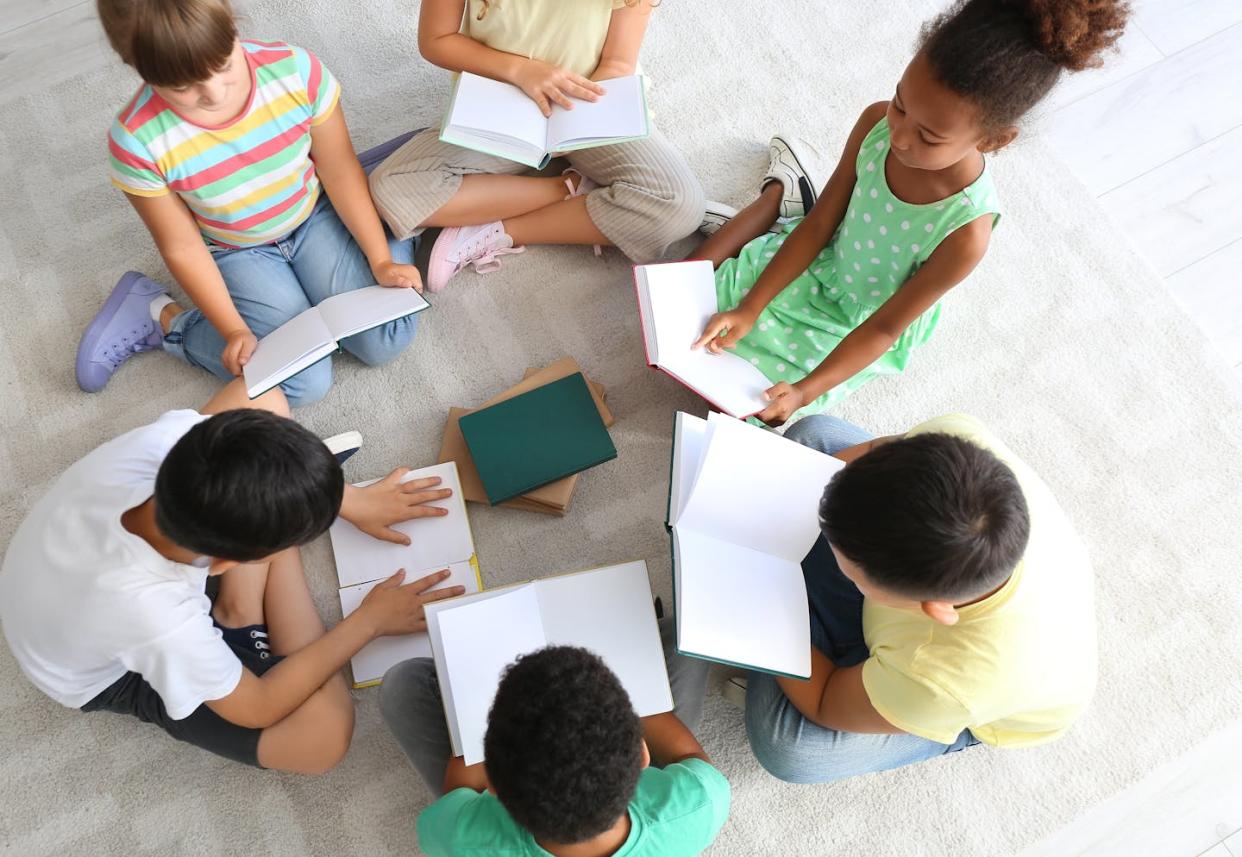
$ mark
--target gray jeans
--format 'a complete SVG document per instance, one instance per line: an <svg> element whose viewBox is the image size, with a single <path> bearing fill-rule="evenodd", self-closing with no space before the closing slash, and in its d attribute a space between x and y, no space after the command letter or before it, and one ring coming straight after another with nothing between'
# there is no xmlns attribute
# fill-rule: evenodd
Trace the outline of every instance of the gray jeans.
<svg viewBox="0 0 1242 857"><path fill-rule="evenodd" d="M380 708L385 721L406 754L433 793L441 794L445 772L452 753L434 662L428 658L414 658L395 665L384 676L380 690ZM706 661L677 654L675 648L675 622L667 616L659 624L674 705L674 713L692 732L697 728L701 715L709 665Z"/></svg>

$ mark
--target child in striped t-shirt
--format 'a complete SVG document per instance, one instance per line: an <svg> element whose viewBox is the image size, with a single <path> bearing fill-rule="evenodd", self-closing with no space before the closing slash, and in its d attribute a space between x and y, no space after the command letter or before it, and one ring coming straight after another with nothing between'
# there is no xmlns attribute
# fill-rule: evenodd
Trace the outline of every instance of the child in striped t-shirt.
<svg viewBox="0 0 1242 857"><path fill-rule="evenodd" d="M78 351L77 380L88 391L100 390L122 362L136 352L162 348L225 379L238 375L261 337L306 309L337 293L372 285L422 288L410 243L389 239L375 210L338 103L341 88L313 53L283 43L240 40L229 0L194 0L174 4L153 0L98 0L99 15L112 46L144 79L143 86L115 120L109 135L111 176L144 221L169 269L196 308L182 310L158 284L135 274L122 279L86 331ZM412 340L416 322L411 316L345 339L342 347L369 365L394 359ZM332 381L330 360L307 368L281 385L293 405L307 404L324 396Z"/></svg>

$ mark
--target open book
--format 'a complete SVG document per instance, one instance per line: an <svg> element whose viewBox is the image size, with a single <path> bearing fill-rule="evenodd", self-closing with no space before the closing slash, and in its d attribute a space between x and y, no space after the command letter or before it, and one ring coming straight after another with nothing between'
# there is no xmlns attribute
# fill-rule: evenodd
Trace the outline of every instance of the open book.
<svg viewBox="0 0 1242 857"><path fill-rule="evenodd" d="M355 611L372 588L402 568L406 570L405 583L410 582L444 568L449 568L452 575L438 586L463 585L467 594L478 592L482 588L475 551L455 463L448 462L409 472L402 481L435 476L442 478L439 488L450 488L454 494L434 504L450 510L446 516L421 518L397 524L393 528L408 536L412 544L404 546L374 538L340 517L333 523L329 531L340 587L342 615L346 616ZM430 657L431 651L426 633L378 638L359 651L351 661L355 688L377 684L390 666L412 657ZM373 480L357 484L362 487L372 484Z"/></svg>
<svg viewBox="0 0 1242 857"><path fill-rule="evenodd" d="M844 462L762 429L713 412L707 421L678 411L675 418L668 516L672 539L678 650L684 654L769 672L807 679L811 670L808 601L800 563L819 536L818 507L825 485Z"/></svg>
<svg viewBox="0 0 1242 857"><path fill-rule="evenodd" d="M649 122L642 76L634 75L597 82L607 91L595 102L573 99L573 110L553 104L551 117L545 118L534 101L519 88L511 84L464 72L458 76L440 135L442 141L505 158L540 169L546 166L553 153L595 147L644 138L649 135Z"/></svg>
<svg viewBox="0 0 1242 857"><path fill-rule="evenodd" d="M253 399L336 351L338 341L405 316L412 315L428 308L428 303L415 289L372 286L333 296L303 312L263 337L243 369L248 396Z"/></svg>
<svg viewBox="0 0 1242 857"><path fill-rule="evenodd" d="M691 346L702 334L710 317L717 312L717 297L713 268L708 260L635 266L634 273L647 362L665 372L726 413L741 418L756 414L767 406L761 394L773 383L748 361L727 351L716 356L703 348L691 351Z"/></svg>
<svg viewBox="0 0 1242 857"><path fill-rule="evenodd" d="M464 755L466 764L483 761L487 716L504 668L517 658L549 645L577 645L598 654L617 675L640 717L672 710L673 703L647 575L646 562L638 561L542 579L426 605L425 611L454 755Z"/></svg>

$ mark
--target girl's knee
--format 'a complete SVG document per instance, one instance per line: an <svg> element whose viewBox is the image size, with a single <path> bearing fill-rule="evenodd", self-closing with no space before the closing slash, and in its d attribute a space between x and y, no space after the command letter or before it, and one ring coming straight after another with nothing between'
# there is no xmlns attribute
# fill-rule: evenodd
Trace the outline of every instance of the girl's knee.
<svg viewBox="0 0 1242 857"><path fill-rule="evenodd" d="M325 397L333 382L331 359L327 358L303 370L280 385L291 408L297 408L312 404Z"/></svg>

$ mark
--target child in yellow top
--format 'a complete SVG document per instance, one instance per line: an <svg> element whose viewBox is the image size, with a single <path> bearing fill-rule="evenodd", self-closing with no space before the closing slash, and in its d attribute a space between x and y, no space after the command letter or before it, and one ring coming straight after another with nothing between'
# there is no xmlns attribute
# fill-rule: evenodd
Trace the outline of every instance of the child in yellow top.
<svg viewBox="0 0 1242 857"><path fill-rule="evenodd" d="M408 237L427 227L443 227L429 259L427 286L432 292L441 290L455 274L471 264L480 274L496 269L499 255L518 252L527 244L561 243L616 246L635 262L659 259L669 244L699 227L705 204L701 186L682 156L657 130L641 140L568 152L569 169L564 177L530 177L522 164L439 141L438 129L430 129L414 137L374 171L370 187L378 209L395 236ZM554 103L571 109L571 98L596 100L603 91L596 81L634 74L653 6L648 0L424 0L417 39L424 58L454 72L466 71L517 85L547 114Z"/></svg>

